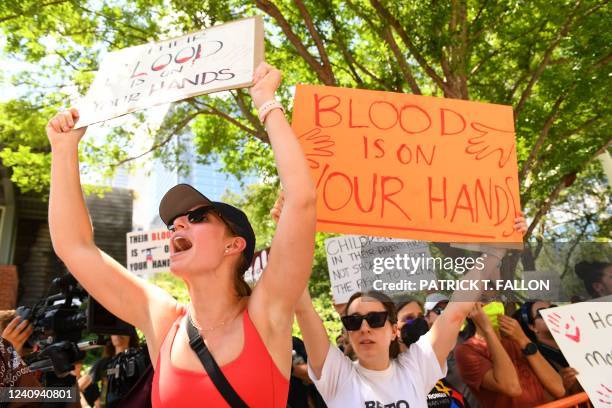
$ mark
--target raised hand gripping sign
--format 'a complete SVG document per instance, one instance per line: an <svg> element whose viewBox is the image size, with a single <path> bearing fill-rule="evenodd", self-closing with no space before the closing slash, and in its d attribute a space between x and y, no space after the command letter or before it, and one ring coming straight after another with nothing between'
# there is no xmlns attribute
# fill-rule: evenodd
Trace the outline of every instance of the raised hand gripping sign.
<svg viewBox="0 0 612 408"><path fill-rule="evenodd" d="M263 25L261 17L252 17L212 27L202 31L163 41L122 49L108 54L103 60L88 93L77 105L80 115L76 128L103 121L145 108L202 94L249 86L252 82L254 70L263 59L264 50L263 37Z"/></svg>
<svg viewBox="0 0 612 408"><path fill-rule="evenodd" d="M298 85L295 96L293 126L307 158L318 193L317 230L350 234L362 234L443 242L522 242L522 236L513 229L514 218L520 209L513 117L512 107L507 106L405 94L308 85Z"/></svg>

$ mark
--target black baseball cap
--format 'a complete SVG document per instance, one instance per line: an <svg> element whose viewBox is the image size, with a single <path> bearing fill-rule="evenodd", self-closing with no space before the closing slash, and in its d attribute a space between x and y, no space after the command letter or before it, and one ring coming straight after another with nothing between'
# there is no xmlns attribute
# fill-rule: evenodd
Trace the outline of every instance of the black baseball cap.
<svg viewBox="0 0 612 408"><path fill-rule="evenodd" d="M255 243L256 241L254 232L246 214L238 208L222 202L213 201L209 199L192 186L187 184L178 184L170 189L162 198L159 207L159 213L160 217L165 224L169 225L178 217L184 214L192 208L201 205L210 205L219 213L224 220L232 223L231 230L246 240L246 246L243 253L247 261L247 265L251 264L254 255Z"/></svg>

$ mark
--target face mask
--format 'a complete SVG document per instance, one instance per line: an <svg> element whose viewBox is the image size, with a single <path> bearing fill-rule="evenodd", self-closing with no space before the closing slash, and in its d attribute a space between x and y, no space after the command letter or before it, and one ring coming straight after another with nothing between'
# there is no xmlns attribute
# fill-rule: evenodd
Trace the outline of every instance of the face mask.
<svg viewBox="0 0 612 408"><path fill-rule="evenodd" d="M424 334L429 330L428 322L423 318L420 317L415 319L410 323L404 324L401 330L400 334L402 342L407 346L408 346L414 343Z"/></svg>
<svg viewBox="0 0 612 408"><path fill-rule="evenodd" d="M483 306L482 309L489 319L494 329L499 330L498 315L504 315L505 309L503 303L495 301L496 302L491 302Z"/></svg>

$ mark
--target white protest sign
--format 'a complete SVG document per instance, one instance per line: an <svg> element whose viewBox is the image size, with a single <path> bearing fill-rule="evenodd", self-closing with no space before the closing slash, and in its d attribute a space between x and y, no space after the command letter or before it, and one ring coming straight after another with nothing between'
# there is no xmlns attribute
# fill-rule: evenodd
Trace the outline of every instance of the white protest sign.
<svg viewBox="0 0 612 408"><path fill-rule="evenodd" d="M436 274L427 242L419 241L401 241L381 242L371 241L361 246L361 277L365 286L362 290L374 290L382 292L390 296L417 292L437 279Z"/></svg>
<svg viewBox="0 0 612 408"><path fill-rule="evenodd" d="M347 302L351 295L355 292L372 285L372 282L365 282L362 276L361 270L362 264L362 246L372 242L393 244L402 243L406 246L417 245L416 252L420 253L425 251L429 252L427 243L419 241L400 240L388 238L364 236L362 235L344 235L325 240L328 268L331 284L333 298L335 304L342 304Z"/></svg>
<svg viewBox="0 0 612 408"><path fill-rule="evenodd" d="M170 271L170 240L171 232L164 228L148 231L131 232L126 234L127 244L127 268L129 272L138 275L144 275Z"/></svg>
<svg viewBox="0 0 612 408"><path fill-rule="evenodd" d="M264 48L263 41L263 25L261 17L251 17L212 27L202 31L158 42L126 48L107 54L101 63L95 78L86 95L77 105L80 115L76 128L103 121L145 108L161 104L180 100L202 94L249 86L252 82L254 70L263 59Z"/></svg>
<svg viewBox="0 0 612 408"><path fill-rule="evenodd" d="M245 272L244 277L245 281L249 284L252 285L256 284L267 265L270 248L266 248L261 251L256 251L254 254L253 260L249 269Z"/></svg>
<svg viewBox="0 0 612 408"><path fill-rule="evenodd" d="M575 368L578 372L577 378L596 408L612 406L612 301L595 301L578 303L560 307L540 310L545 322L554 338L571 367Z"/></svg>
<svg viewBox="0 0 612 408"><path fill-rule="evenodd" d="M547 289L541 285L537 285L538 289L530 289L526 291L527 299L533 299L557 301L562 297L561 281L560 274L555 271L523 271L523 279L526 287L535 287L536 285L530 286L529 282L534 281L543 281L549 283L549 289Z"/></svg>

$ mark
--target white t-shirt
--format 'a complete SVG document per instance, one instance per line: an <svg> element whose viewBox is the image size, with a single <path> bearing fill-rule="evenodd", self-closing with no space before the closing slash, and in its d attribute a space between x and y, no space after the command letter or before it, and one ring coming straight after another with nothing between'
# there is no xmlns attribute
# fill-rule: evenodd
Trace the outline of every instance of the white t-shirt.
<svg viewBox="0 0 612 408"><path fill-rule="evenodd" d="M389 367L381 371L370 370L363 367L357 362L353 362L336 347L331 344L322 369L321 378L317 380L310 366L308 368L310 377L329 408L427 408L427 396L438 380L446 376L446 365L440 366L427 335L423 335L418 341L410 346L408 350L400 354L396 359L392 359Z"/></svg>

